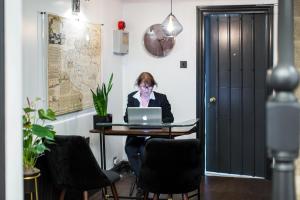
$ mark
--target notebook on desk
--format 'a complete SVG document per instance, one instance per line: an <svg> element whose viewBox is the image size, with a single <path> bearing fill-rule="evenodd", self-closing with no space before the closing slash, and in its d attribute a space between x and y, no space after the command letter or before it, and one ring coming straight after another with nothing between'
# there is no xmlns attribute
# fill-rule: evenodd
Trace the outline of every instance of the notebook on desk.
<svg viewBox="0 0 300 200"><path fill-rule="evenodd" d="M161 107L129 107L127 108L128 116L128 123L131 124L141 124L141 126L129 126L129 128L161 128L162 120L162 114Z"/></svg>

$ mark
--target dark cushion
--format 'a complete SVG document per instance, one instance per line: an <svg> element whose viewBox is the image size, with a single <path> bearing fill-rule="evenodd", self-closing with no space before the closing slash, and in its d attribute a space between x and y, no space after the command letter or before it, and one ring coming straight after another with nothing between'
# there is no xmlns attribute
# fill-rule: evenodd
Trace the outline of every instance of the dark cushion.
<svg viewBox="0 0 300 200"><path fill-rule="evenodd" d="M145 150L139 181L140 186L146 191L156 193L168 193L166 194L186 193L199 188L201 179L201 154L200 141L196 139L182 139L178 140L168 139L162 139L154 138L156 139L151 139L146 143Z"/></svg>

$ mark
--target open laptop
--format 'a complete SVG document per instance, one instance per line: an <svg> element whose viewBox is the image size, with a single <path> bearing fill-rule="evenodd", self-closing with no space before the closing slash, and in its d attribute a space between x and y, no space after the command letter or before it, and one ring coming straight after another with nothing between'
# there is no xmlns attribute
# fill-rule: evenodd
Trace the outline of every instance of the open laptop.
<svg viewBox="0 0 300 200"><path fill-rule="evenodd" d="M128 116L128 123L131 124L142 124L146 126L130 126L130 128L157 128L161 128L162 118L162 114L161 107L129 107L127 108ZM147 125L149 125L151 126L147 127Z"/></svg>

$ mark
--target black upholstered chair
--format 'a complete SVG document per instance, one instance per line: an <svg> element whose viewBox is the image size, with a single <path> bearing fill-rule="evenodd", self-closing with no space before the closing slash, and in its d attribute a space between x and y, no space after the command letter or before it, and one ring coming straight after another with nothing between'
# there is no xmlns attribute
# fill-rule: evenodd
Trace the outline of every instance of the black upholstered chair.
<svg viewBox="0 0 300 200"><path fill-rule="evenodd" d="M67 190L74 190L82 192L83 198L84 200L88 199L88 190L100 189L99 190L110 186L114 199L118 200L118 196L116 188L114 183L120 179L120 175L112 171L106 171L101 169L98 164L88 144L84 138L80 136L64 136L60 135L55 137L55 144L49 145L50 151L46 153L46 158L50 173L54 184L57 188L61 190L60 196L60 200L63 200Z"/></svg>
<svg viewBox="0 0 300 200"><path fill-rule="evenodd" d="M154 139L150 139L146 144L142 165L139 178L139 185L145 192L144 199L148 199L149 192L154 193L154 197L158 197L161 194L183 194L184 199L188 199L188 192L197 190L198 199L200 199L201 166L201 152L200 141L196 139L177 139L179 140L156 138Z"/></svg>

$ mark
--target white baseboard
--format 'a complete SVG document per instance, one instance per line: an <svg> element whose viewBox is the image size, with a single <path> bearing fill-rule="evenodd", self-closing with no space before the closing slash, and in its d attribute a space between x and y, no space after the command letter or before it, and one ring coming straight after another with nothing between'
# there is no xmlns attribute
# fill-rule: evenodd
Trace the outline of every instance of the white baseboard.
<svg viewBox="0 0 300 200"><path fill-rule="evenodd" d="M250 176L246 175L232 174L225 173L221 173L206 171L205 174L207 176L214 176L225 177L240 178L250 178L261 179L265 179L262 177Z"/></svg>

